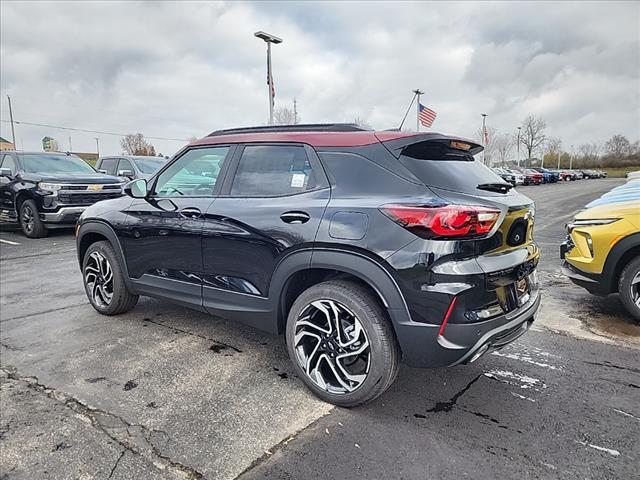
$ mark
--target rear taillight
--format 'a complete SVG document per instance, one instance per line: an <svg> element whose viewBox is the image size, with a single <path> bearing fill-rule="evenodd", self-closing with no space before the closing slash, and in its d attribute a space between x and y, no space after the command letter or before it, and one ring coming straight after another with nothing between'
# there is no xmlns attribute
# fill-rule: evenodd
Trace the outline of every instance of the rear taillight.
<svg viewBox="0 0 640 480"><path fill-rule="evenodd" d="M472 238L484 236L491 232L500 216L500 210L477 206L456 205L434 206L406 205L401 204L390 204L380 207L381 211L392 220L422 238L434 239L458 238Z"/></svg>

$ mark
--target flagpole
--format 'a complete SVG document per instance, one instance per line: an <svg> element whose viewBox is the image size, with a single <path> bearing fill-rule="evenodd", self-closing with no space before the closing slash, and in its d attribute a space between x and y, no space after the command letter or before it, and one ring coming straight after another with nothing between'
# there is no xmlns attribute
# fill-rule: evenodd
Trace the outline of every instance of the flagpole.
<svg viewBox="0 0 640 480"><path fill-rule="evenodd" d="M483 164L487 165L486 164L486 150L487 144L486 146L487 141L486 126L486 118L487 114L483 113L481 115L483 120L482 127L482 140L484 149L483 150Z"/></svg>
<svg viewBox="0 0 640 480"><path fill-rule="evenodd" d="M420 89L417 89L413 91L417 99L416 122L416 132L420 132L420 118L419 120L420 114L420 96L425 93L424 92L419 90Z"/></svg>

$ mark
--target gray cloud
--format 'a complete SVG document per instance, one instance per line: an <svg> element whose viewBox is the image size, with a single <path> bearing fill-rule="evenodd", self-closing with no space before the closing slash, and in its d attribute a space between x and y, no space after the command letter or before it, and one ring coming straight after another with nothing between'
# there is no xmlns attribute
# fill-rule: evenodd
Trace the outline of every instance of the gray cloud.
<svg viewBox="0 0 640 480"><path fill-rule="evenodd" d="M480 123L480 112L489 113L489 123L500 131L512 131L530 112L545 117L551 135L563 137L565 145L605 140L617 132L636 139L640 130L640 3L525 3L271 2L245 3L91 2L55 3L3 2L0 21L1 119L7 119L5 94L12 95L17 120L118 132L141 132L148 135L182 138L203 135L217 128L265 123L267 112L264 45L252 36L259 28L282 36L286 41L274 48L274 71L278 105L288 105L296 96L303 121L350 121L359 115L379 129L397 126L416 86L427 91L424 102L439 113L434 129L471 137ZM70 132L20 125L17 133L27 149L35 149L44 135L54 136L65 146ZM92 150L95 135L71 132L74 149ZM104 154L119 151L117 137L101 136ZM182 146L179 142L155 141L158 150L170 154ZM10 137L7 123L0 123L1 136Z"/></svg>

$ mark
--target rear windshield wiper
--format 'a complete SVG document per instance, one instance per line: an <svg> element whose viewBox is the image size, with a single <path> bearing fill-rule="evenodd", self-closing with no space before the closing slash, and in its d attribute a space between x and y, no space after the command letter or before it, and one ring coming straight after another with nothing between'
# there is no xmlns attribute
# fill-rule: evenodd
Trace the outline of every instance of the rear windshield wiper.
<svg viewBox="0 0 640 480"><path fill-rule="evenodd" d="M484 183L477 185L477 189L483 190L500 193L507 193L514 186L509 183Z"/></svg>

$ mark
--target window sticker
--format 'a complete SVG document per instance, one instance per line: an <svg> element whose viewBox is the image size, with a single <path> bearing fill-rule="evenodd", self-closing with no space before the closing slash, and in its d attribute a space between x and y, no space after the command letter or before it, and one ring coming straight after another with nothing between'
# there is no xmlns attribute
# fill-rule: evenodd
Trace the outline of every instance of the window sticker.
<svg viewBox="0 0 640 480"><path fill-rule="evenodd" d="M293 188L303 188L306 182L307 177L305 173L299 174L301 173L297 173L292 175L291 182L290 186Z"/></svg>

